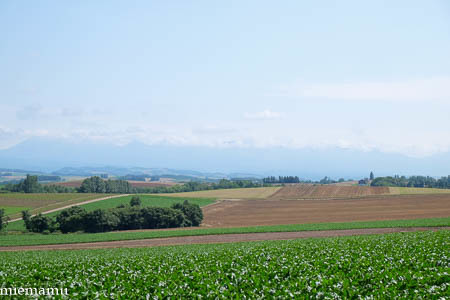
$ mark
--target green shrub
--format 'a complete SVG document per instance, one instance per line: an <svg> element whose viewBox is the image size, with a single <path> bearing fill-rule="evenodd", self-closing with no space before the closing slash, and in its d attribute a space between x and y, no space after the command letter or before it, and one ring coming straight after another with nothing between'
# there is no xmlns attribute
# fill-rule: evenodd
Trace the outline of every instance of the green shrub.
<svg viewBox="0 0 450 300"><path fill-rule="evenodd" d="M74 206L70 208L62 211L57 215L56 220L62 233L76 232L84 229L83 224L87 213L85 209L78 206Z"/></svg>
<svg viewBox="0 0 450 300"><path fill-rule="evenodd" d="M182 211L183 213L186 217L186 222L185 226L199 226L201 223L203 219L203 214L201 209L199 205L189 203L186 199L183 204L179 203L172 204L172 208L175 209Z"/></svg>

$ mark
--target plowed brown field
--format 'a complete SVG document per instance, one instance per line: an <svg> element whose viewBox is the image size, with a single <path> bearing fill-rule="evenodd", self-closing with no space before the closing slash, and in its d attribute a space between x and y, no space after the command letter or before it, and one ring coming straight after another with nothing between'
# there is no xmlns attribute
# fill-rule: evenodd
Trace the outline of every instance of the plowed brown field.
<svg viewBox="0 0 450 300"><path fill-rule="evenodd" d="M204 217L203 226L216 227L235 227L265 225L297 224L308 223L337 222L365 221L407 219L442 217L450 217L450 194L434 194L432 195L396 195L388 196L384 195L353 199L316 200L303 200L299 201L283 200L255 200L223 201L204 207Z"/></svg>
<svg viewBox="0 0 450 300"><path fill-rule="evenodd" d="M390 191L388 187L353 186L324 185L289 185L282 188L270 197L272 199L321 199L344 198L352 198L357 197L377 195L390 194Z"/></svg>

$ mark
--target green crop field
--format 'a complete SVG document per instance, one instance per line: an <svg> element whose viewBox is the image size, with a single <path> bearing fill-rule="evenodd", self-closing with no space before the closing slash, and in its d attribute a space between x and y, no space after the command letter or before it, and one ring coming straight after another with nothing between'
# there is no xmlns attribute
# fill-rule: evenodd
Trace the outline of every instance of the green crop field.
<svg viewBox="0 0 450 300"><path fill-rule="evenodd" d="M28 207L12 206L0 206L0 209L4 209L5 211L5 216L12 215L19 213L24 210L28 210L32 208Z"/></svg>
<svg viewBox="0 0 450 300"><path fill-rule="evenodd" d="M142 202L143 207L147 206L168 207L175 203L180 203L187 199L191 203L197 204L200 206L204 206L209 204L214 203L215 199L207 198L189 198L171 197L151 195L138 195ZM97 209L106 209L115 207L121 204L128 204L133 196L124 196L122 197L112 198L86 204L82 205L82 207L89 211ZM25 230L23 221L19 220L20 221L13 222L8 225L8 230L18 231ZM46 215L50 216L55 216L60 212L54 212Z"/></svg>
<svg viewBox="0 0 450 300"><path fill-rule="evenodd" d="M162 230L129 231L117 232L93 233L53 234L46 235L40 234L0 234L0 246L25 246L38 245L61 244L79 243L145 239L187 236L221 234L251 233L270 232L282 232L305 231L355 229L374 228L413 227L439 227L450 226L450 217L445 218L418 219L408 220L395 220L379 221L357 222L333 223L300 224L290 225L259 226L249 227L225 228L193 228Z"/></svg>
<svg viewBox="0 0 450 300"><path fill-rule="evenodd" d="M118 298L137 299L159 299L163 298L184 299L214 298L219 299L245 298L260 299L268 298L371 299L448 299L450 280L450 231L444 230L436 232L422 232L350 237L281 241L254 242L214 245L190 245L152 248L63 251L8 252L0 253L0 280L3 288L15 287L46 288L67 288L70 299Z"/></svg>
<svg viewBox="0 0 450 300"><path fill-rule="evenodd" d="M137 195L140 199L143 207L147 206L168 207L176 203L180 203L187 199L191 203L198 204L199 206L203 206L214 203L215 199L213 198L186 198L174 197L155 195ZM81 206L89 211L97 209L104 209L117 207L118 205L125 204L129 204L131 199L134 196L125 196L91 203Z"/></svg>

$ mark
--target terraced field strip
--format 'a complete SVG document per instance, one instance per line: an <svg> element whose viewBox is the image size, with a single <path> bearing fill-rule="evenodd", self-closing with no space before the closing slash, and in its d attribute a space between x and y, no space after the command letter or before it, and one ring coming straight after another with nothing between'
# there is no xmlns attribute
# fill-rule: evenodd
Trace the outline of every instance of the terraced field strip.
<svg viewBox="0 0 450 300"><path fill-rule="evenodd" d="M227 189L223 189L202 191L190 192L179 193L161 194L157 194L159 195L173 197L181 197L204 198L231 199L265 199L271 197L275 193L281 189L281 187L262 187L260 188L249 188Z"/></svg>

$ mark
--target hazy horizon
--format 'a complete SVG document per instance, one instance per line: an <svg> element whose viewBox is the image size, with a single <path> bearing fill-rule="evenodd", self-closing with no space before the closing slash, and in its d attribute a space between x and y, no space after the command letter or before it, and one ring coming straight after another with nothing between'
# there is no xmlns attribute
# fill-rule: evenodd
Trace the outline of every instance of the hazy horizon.
<svg viewBox="0 0 450 300"><path fill-rule="evenodd" d="M278 148L301 154L312 150L330 157L310 156L315 159L329 161L334 157L339 158L333 149L358 153L357 157L366 157L367 165L389 172L395 167L396 156L400 158L398 173L426 171L429 175L444 175L449 164L450 134L450 4L445 1L311 2L286 1L276 4L270 1L184 2L81 2L65 3L54 1L27 2L5 1L0 4L0 30L2 34L0 50L0 149L5 153L24 142L38 138L66 143L121 146L136 142L153 147L185 148L194 147L221 152L270 152ZM247 163L244 156L235 155L230 164L204 162L199 168L256 169L268 161L267 170L276 169L276 162L289 171L290 162L266 160L262 154L257 162ZM336 162L337 166L357 170L362 163L349 159L347 164ZM303 157L308 169L292 169L307 172L327 172L325 167L318 171ZM169 167L171 158L162 154L158 167ZM0 154L0 164L13 163L9 156L2 159ZM78 159L74 153L67 157L67 164ZM179 166L191 165L179 159ZM199 155L187 153L186 159ZM45 148L29 149L46 152Z"/></svg>

